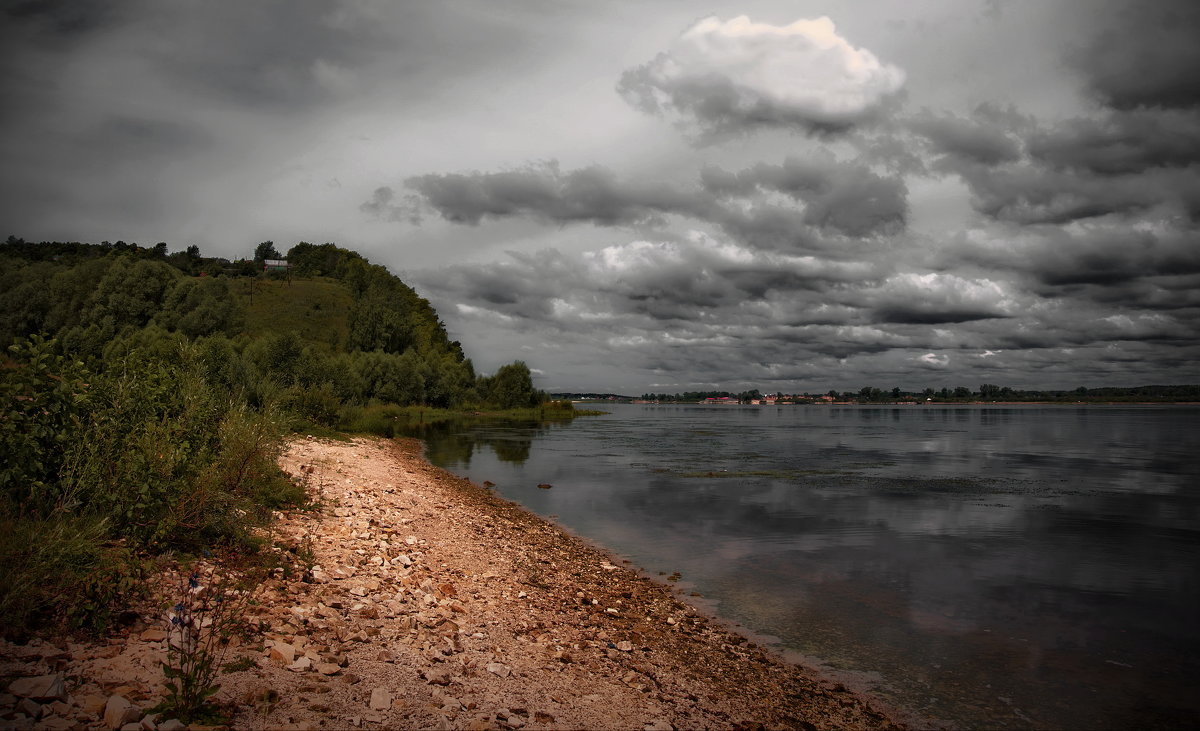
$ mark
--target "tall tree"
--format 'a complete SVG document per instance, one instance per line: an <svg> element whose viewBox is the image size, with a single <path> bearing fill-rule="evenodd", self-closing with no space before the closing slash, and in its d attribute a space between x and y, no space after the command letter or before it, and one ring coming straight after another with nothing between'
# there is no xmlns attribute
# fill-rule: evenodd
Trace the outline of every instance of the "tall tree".
<svg viewBox="0 0 1200 731"><path fill-rule="evenodd" d="M254 260L259 263L269 259L281 259L282 256L276 249L273 241L268 240L257 245L254 252Z"/></svg>

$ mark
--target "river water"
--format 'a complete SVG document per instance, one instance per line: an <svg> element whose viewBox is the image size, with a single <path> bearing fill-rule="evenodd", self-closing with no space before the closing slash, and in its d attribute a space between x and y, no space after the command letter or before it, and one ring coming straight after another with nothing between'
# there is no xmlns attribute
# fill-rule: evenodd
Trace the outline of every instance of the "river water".
<svg viewBox="0 0 1200 731"><path fill-rule="evenodd" d="M780 647L845 676L896 707L960 728L1194 728L1200 714L1200 408L1143 406L779 407L612 405L607 416L578 418L567 424L459 424L421 431L431 462L480 483L490 479L498 492L623 555L652 575L680 573L682 586L714 602L719 615L779 639Z"/></svg>

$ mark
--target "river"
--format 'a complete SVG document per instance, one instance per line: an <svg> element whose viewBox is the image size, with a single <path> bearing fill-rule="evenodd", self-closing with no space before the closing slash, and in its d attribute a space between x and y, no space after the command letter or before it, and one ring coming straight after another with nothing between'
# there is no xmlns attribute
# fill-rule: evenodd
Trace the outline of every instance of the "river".
<svg viewBox="0 0 1200 731"><path fill-rule="evenodd" d="M651 575L678 579L681 587L712 602L720 615L778 640L779 646L918 716L959 728L1193 728L1200 712L1200 501L1200 408L1164 406L985 406L777 407L614 405L605 416L579 418L567 424L466 423L419 431L431 462L480 483L491 480L499 493L626 557Z"/></svg>

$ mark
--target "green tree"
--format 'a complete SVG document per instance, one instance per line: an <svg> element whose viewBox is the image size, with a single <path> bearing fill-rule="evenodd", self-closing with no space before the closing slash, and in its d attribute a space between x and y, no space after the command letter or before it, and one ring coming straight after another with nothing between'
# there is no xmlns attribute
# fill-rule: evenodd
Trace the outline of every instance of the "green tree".
<svg viewBox="0 0 1200 731"><path fill-rule="evenodd" d="M268 259L273 259L277 260L282 258L281 254L275 249L274 242L268 240L257 245L254 251L254 262L261 264Z"/></svg>
<svg viewBox="0 0 1200 731"><path fill-rule="evenodd" d="M220 332L233 335L244 320L244 315L231 293L227 279L210 279L187 278L180 280L165 297L161 308L154 320L171 331L179 331L192 338L205 336Z"/></svg>
<svg viewBox="0 0 1200 731"><path fill-rule="evenodd" d="M980 397L983 399L996 399L1001 393L1002 389L998 385L984 383L980 385L979 390Z"/></svg>
<svg viewBox="0 0 1200 731"><path fill-rule="evenodd" d="M531 371L523 361L516 362L500 367L489 382L486 397L501 409L507 409L527 407L536 405L537 401L536 394L532 384Z"/></svg>
<svg viewBox="0 0 1200 731"><path fill-rule="evenodd" d="M81 324L87 325L94 324L115 330L127 325L142 327L159 311L166 292L172 288L181 275L177 270L162 262L143 260L135 261L126 257L121 257L115 261L98 283L83 311Z"/></svg>

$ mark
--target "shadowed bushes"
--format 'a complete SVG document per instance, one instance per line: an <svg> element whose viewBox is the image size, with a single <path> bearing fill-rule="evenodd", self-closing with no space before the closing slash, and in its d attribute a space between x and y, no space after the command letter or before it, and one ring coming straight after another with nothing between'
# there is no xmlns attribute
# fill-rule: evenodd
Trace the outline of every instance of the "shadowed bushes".
<svg viewBox="0 0 1200 731"><path fill-rule="evenodd" d="M273 405L254 410L235 394L210 382L197 346L181 344L170 362L136 350L100 374L53 354L52 341L33 340L12 348L1 386L6 417L0 428L0 499L3 503L0 557L6 570L0 584L0 621L5 629L19 628L47 612L58 621L97 629L139 583L139 558L170 551L198 552L224 544L254 550L251 528L267 519L271 509L304 501L303 489L284 478L276 464L284 433L284 419Z"/></svg>

